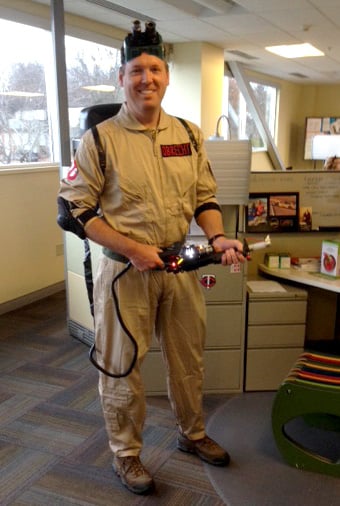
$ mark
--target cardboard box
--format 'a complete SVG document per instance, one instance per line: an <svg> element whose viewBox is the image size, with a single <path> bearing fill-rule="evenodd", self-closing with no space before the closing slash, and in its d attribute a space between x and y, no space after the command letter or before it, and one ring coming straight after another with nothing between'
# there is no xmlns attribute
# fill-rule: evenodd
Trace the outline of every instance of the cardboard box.
<svg viewBox="0 0 340 506"><path fill-rule="evenodd" d="M279 267L282 269L289 269L291 265L291 259L289 253L280 253L279 256Z"/></svg>
<svg viewBox="0 0 340 506"><path fill-rule="evenodd" d="M340 242L333 241L329 240L325 240L322 242L321 263L320 272L327 275L331 276L336 277L340 276Z"/></svg>
<svg viewBox="0 0 340 506"><path fill-rule="evenodd" d="M269 268L279 268L279 255L276 253L266 253L265 256L264 261L265 265Z"/></svg>

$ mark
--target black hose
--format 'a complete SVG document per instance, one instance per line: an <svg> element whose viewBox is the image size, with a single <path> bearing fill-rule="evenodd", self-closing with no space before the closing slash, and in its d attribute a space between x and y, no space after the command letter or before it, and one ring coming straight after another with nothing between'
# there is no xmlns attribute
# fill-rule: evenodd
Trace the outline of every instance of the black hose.
<svg viewBox="0 0 340 506"><path fill-rule="evenodd" d="M115 276L112 283L112 293L117 314L118 319L121 326L132 343L134 350L133 358L129 367L125 372L115 374L108 371L99 365L94 356L96 350L95 343L91 346L89 353L89 358L92 363L99 371L108 376L114 378L120 378L128 376L131 372L137 360L138 354L138 345L135 339L129 330L126 326L120 311L118 298L115 289L115 284L121 276L122 276L129 270L132 265L130 261L124 269Z"/></svg>

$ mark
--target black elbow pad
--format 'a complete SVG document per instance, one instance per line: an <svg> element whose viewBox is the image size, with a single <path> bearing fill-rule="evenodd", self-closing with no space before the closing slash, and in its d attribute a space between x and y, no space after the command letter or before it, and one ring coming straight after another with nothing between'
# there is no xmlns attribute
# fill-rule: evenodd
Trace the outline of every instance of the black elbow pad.
<svg viewBox="0 0 340 506"><path fill-rule="evenodd" d="M204 204L203 204L196 209L194 215L195 219L197 219L199 215L200 214L205 211L210 210L210 209L217 210L220 212L221 212L221 208L218 203L213 202L209 202Z"/></svg>
<svg viewBox="0 0 340 506"><path fill-rule="evenodd" d="M82 239L86 238L84 227L85 223L90 219L97 216L96 212L92 210L87 211L80 216L79 220L74 217L71 212L71 203L60 196L58 196L57 201L58 210L57 221L58 224L64 231L68 231L73 233Z"/></svg>

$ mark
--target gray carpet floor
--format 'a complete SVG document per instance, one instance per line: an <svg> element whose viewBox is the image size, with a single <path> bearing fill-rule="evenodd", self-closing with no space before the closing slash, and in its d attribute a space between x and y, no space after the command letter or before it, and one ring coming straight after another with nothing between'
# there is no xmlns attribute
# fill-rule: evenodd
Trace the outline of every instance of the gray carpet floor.
<svg viewBox="0 0 340 506"><path fill-rule="evenodd" d="M269 392L255 392L242 394L229 400L210 417L208 425L208 433L230 451L232 460L228 471L210 466L205 465L206 471L212 483L227 506L340 506L340 478L296 469L286 464L277 450L272 434L271 425L271 409L275 393ZM333 433L335 438L334 443L340 449L340 433Z"/></svg>

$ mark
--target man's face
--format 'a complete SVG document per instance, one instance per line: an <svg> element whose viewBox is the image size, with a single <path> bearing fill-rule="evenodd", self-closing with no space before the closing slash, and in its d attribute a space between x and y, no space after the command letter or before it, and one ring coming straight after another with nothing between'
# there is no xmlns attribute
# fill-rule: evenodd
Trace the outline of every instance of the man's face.
<svg viewBox="0 0 340 506"><path fill-rule="evenodd" d="M167 87L169 83L169 75L166 63L158 57L143 53L141 55L127 62L120 73L120 83L124 88L126 100L130 109L135 113L137 117L150 110L157 110L159 109Z"/></svg>

